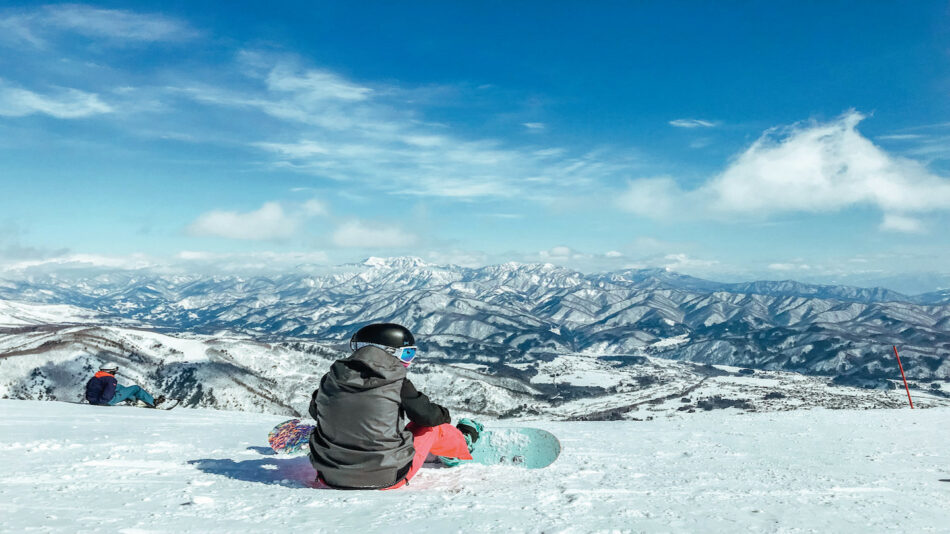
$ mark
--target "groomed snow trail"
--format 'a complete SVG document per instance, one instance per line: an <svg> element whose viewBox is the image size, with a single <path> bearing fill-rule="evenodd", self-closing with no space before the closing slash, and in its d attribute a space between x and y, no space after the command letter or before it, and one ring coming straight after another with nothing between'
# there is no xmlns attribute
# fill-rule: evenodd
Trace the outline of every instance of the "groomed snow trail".
<svg viewBox="0 0 950 534"><path fill-rule="evenodd" d="M729 411L710 412L647 422L523 423L548 429L560 437L565 451L555 464L541 471L471 465L455 469L423 469L407 488L389 492L317 490L309 486L314 474L306 457L276 457L266 445L267 431L284 417L248 413L179 409L169 412L123 407L96 407L55 402L0 400L0 529L4 532L361 532L671 532L816 532L945 531L950 523L950 471L950 409L855 411L802 411L744 415Z"/></svg>

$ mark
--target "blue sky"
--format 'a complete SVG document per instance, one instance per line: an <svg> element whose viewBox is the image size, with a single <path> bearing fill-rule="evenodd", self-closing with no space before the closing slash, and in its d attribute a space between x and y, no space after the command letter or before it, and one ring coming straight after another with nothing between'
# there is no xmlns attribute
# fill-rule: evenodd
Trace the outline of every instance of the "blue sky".
<svg viewBox="0 0 950 534"><path fill-rule="evenodd" d="M45 265L163 266L189 270L289 269L359 260L368 256L415 255L431 261L475 265L509 261L548 261L589 271L658 266L716 279L784 278L860 283L890 278L948 274L950 205L950 33L947 3L746 3L727 6L686 2L211 3L177 2L92 4L1 4L0 13L0 268L10 274Z"/></svg>

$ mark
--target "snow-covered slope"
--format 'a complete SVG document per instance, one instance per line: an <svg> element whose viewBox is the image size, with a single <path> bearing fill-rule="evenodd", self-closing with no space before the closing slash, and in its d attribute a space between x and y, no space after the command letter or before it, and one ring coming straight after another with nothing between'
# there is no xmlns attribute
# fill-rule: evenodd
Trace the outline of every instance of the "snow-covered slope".
<svg viewBox="0 0 950 534"><path fill-rule="evenodd" d="M317 490L310 486L315 475L306 457L274 457L266 446L266 433L282 417L231 412L179 409L170 412L121 407L101 408L64 403L0 400L0 504L3 531L232 533L251 532L578 532L939 532L950 523L950 509L945 504L950 478L950 428L945 424L950 410L806 411L741 415L731 410L680 415L669 420L644 422L532 422L559 435L564 453L550 468L532 471L506 467L424 468L407 488L389 492Z"/></svg>
<svg viewBox="0 0 950 534"><path fill-rule="evenodd" d="M50 325L0 336L0 396L31 399L79 401L83 398L84 385L102 362L113 361L120 365L119 381L123 384L138 384L153 392L180 399L188 406L298 415L304 413L316 381L341 354L331 348L310 344L295 350L287 345L259 343L242 336L221 333L215 336L180 334L174 336L146 330L103 326L63 326Z"/></svg>
<svg viewBox="0 0 950 534"><path fill-rule="evenodd" d="M0 327L70 323L85 323L105 320L98 312L91 310L64 304L38 304L34 303L0 300Z"/></svg>
<svg viewBox="0 0 950 534"><path fill-rule="evenodd" d="M565 354L541 358L520 354L504 360L483 357L460 360L438 359L422 353L409 372L414 383L436 401L459 413L505 417L543 416L568 420L642 419L732 406L744 411L771 411L815 407L842 408L882 408L904 406L906 395L889 380L859 382L793 373L707 365L638 356L601 356L586 354ZM296 416L306 413L310 395L333 360L349 354L340 345L295 339L270 344L225 332L209 335L158 333L150 330L104 326L46 325L0 336L0 398L80 401L86 381L104 360L119 362L121 384L138 383L150 391L181 399L185 406L249 411ZM912 381L914 399L919 407L950 406L950 390L945 383ZM878 389L855 388L848 385L870 386Z"/></svg>

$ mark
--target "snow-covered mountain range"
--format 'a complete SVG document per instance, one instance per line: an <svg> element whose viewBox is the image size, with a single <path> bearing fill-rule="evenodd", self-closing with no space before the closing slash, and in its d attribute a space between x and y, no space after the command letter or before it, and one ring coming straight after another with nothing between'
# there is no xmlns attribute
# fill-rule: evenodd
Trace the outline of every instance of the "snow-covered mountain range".
<svg viewBox="0 0 950 534"><path fill-rule="evenodd" d="M650 418L650 412L733 406L748 410L786 409L803 406L852 407L898 406L907 401L893 387L898 375L890 345L900 346L905 369L923 405L946 405L950 367L950 307L941 293L909 297L885 290L779 282L721 284L661 270L634 270L591 275L547 264L503 264L478 269L433 265L414 258L371 259L362 264L341 266L321 276L235 277L167 276L117 271L86 278L49 277L0 282L0 322L0 396L78 400L82 384L103 359L118 360L126 379L186 400L186 405L290 414L304 414L310 392L331 361L346 354L346 340L360 325L381 320L403 323L416 333L425 356L412 368L416 384L457 411L498 416L543 414L564 419Z"/></svg>
<svg viewBox="0 0 950 534"><path fill-rule="evenodd" d="M49 277L0 282L0 299L73 306L71 313L97 314L99 323L138 325L205 334L223 330L245 333L262 340L299 338L342 341L360 325L379 320L400 322L419 334L421 345L432 355L451 361L503 360L525 355L543 356L568 353L652 355L689 361L811 373L856 375L865 378L892 377L890 345L901 346L908 375L921 379L950 378L950 298L946 291L910 297L884 289L810 285L788 281L721 284L657 269L623 271L591 275L548 264L500 264L477 269L429 264L415 258L371 259L362 264L344 265L320 276L235 277L165 276L125 271L81 279Z"/></svg>

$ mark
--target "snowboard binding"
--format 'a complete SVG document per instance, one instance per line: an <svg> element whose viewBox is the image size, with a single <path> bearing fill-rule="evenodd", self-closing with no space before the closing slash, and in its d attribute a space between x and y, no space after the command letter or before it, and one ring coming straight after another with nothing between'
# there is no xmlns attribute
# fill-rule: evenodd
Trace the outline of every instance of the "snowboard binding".
<svg viewBox="0 0 950 534"><path fill-rule="evenodd" d="M478 441L480 434L484 429L482 424L474 420L466 418L463 418L457 423L456 428L464 435L470 452L473 448L475 443Z"/></svg>

